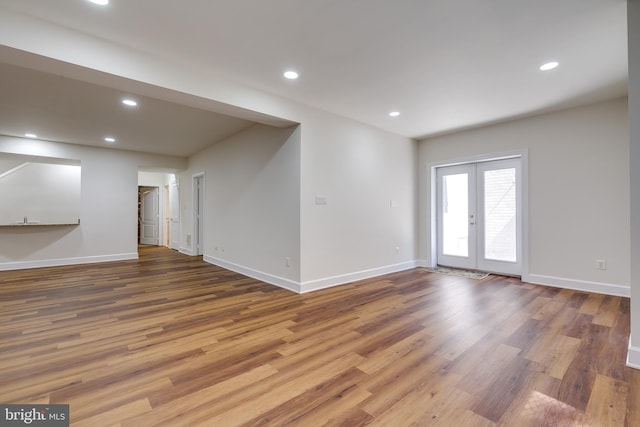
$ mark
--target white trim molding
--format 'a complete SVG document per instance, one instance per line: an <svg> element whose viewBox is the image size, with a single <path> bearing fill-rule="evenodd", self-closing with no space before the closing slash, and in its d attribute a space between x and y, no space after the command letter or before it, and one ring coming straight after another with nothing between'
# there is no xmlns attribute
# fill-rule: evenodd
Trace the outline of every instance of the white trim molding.
<svg viewBox="0 0 640 427"><path fill-rule="evenodd" d="M138 252L133 253L128 253L107 255L57 259L26 261L21 261L0 263L0 271L18 270L25 269L50 267L76 265L83 264L130 260L138 259Z"/></svg>
<svg viewBox="0 0 640 427"><path fill-rule="evenodd" d="M179 247L178 251L183 254L190 256L195 256L193 253L192 249L190 248L185 247L181 246L182 247Z"/></svg>
<svg viewBox="0 0 640 427"><path fill-rule="evenodd" d="M204 255L202 259L206 262L246 276L286 289L297 293L301 293L299 283L295 281L259 271L214 257L206 255Z"/></svg>
<svg viewBox="0 0 640 427"><path fill-rule="evenodd" d="M522 276L522 281L528 283L548 286L595 293L624 297L630 297L630 287L622 285L587 281L548 276L533 274L527 274Z"/></svg>
<svg viewBox="0 0 640 427"><path fill-rule="evenodd" d="M191 239L192 255L203 255L204 251L205 221L206 193L205 189L206 185L206 179L205 172L202 171L197 173L192 174L192 226ZM196 181L200 183L199 191L196 195ZM196 200L197 194L202 195ZM202 216L198 221L198 215Z"/></svg>
<svg viewBox="0 0 640 427"><path fill-rule="evenodd" d="M206 262L249 277L301 294L323 289L374 277L415 268L417 263L413 261L382 267L336 276L303 282L298 282L243 266L210 256L206 255L202 258Z"/></svg>
<svg viewBox="0 0 640 427"><path fill-rule="evenodd" d="M411 269L416 267L416 261L411 261L402 263L355 272L342 275L302 282L300 285L300 293L305 293L318 290L336 286L356 281Z"/></svg>
<svg viewBox="0 0 640 427"><path fill-rule="evenodd" d="M640 369L640 347L632 345L631 335L629 339L628 353L626 361L626 365L631 368Z"/></svg>
<svg viewBox="0 0 640 427"><path fill-rule="evenodd" d="M436 267L436 263L433 260L419 259L415 261L415 267L428 268L432 268Z"/></svg>

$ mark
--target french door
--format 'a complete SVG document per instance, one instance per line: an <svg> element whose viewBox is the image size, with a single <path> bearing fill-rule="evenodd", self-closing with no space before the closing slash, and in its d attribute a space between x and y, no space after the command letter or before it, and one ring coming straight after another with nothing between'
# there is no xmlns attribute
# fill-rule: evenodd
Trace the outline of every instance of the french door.
<svg viewBox="0 0 640 427"><path fill-rule="evenodd" d="M522 255L521 244L521 177L520 158L505 159L437 168L437 265L480 270L521 276Z"/></svg>

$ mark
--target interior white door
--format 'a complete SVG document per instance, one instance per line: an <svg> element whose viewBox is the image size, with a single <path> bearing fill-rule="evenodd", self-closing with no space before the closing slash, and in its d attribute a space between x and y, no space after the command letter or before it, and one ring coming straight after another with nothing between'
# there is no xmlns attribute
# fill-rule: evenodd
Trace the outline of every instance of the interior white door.
<svg viewBox="0 0 640 427"><path fill-rule="evenodd" d="M169 187L169 247L172 249L178 249L180 242L180 230L179 207L179 195L177 183L172 183Z"/></svg>
<svg viewBox="0 0 640 427"><path fill-rule="evenodd" d="M159 245L159 192L157 187L153 188L142 189L140 209L140 243L148 245Z"/></svg>
<svg viewBox="0 0 640 427"><path fill-rule="evenodd" d="M520 187L521 177L520 158L506 159L438 168L436 173L437 183L437 234L438 264L452 267L474 269L506 274L520 275L522 262L521 237L522 220L521 209L521 192Z"/></svg>

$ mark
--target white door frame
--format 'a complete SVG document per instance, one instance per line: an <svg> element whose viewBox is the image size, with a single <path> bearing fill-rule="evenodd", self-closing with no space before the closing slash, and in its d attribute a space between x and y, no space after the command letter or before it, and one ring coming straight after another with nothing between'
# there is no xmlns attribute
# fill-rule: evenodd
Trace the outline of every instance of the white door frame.
<svg viewBox="0 0 640 427"><path fill-rule="evenodd" d="M180 246L180 191L178 181L169 184L169 210L168 214L169 218L169 234L168 238L169 244L169 248L179 250Z"/></svg>
<svg viewBox="0 0 640 427"><path fill-rule="evenodd" d="M196 256L203 255L204 235L205 201L205 173L203 172L192 175L193 191L192 199L193 203L193 214L191 248L192 254ZM198 182L200 185L199 189L200 191L198 194Z"/></svg>
<svg viewBox="0 0 640 427"><path fill-rule="evenodd" d="M430 232L430 239L427 243L428 256L426 262L426 267L437 267L437 183L436 174L437 168L448 166L454 166L463 164L483 162L513 158L521 158L521 212L522 220L520 225L521 241L521 250L522 264L521 271L522 277L528 276L529 272L529 219L528 215L529 209L528 178L528 149L527 149L458 158L447 161L434 162L427 165L428 175L429 182L427 186L429 193L427 201L430 214L430 220L426 227Z"/></svg>
<svg viewBox="0 0 640 427"><path fill-rule="evenodd" d="M162 222L161 220L163 232L162 241L162 246L170 247L170 213L169 215L170 210L169 206L170 200L170 184L165 184L162 189L164 197L163 203Z"/></svg>

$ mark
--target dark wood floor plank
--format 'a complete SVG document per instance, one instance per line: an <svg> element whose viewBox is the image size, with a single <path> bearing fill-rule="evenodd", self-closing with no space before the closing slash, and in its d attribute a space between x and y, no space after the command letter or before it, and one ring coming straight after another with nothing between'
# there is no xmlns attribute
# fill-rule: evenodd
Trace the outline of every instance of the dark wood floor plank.
<svg viewBox="0 0 640 427"><path fill-rule="evenodd" d="M607 340L608 336L609 328L599 325L591 324L588 329L583 335L581 344L577 351L575 356L562 379L561 387L559 393L559 400L581 411L585 411L592 393L597 373L597 364L608 344Z"/></svg>

